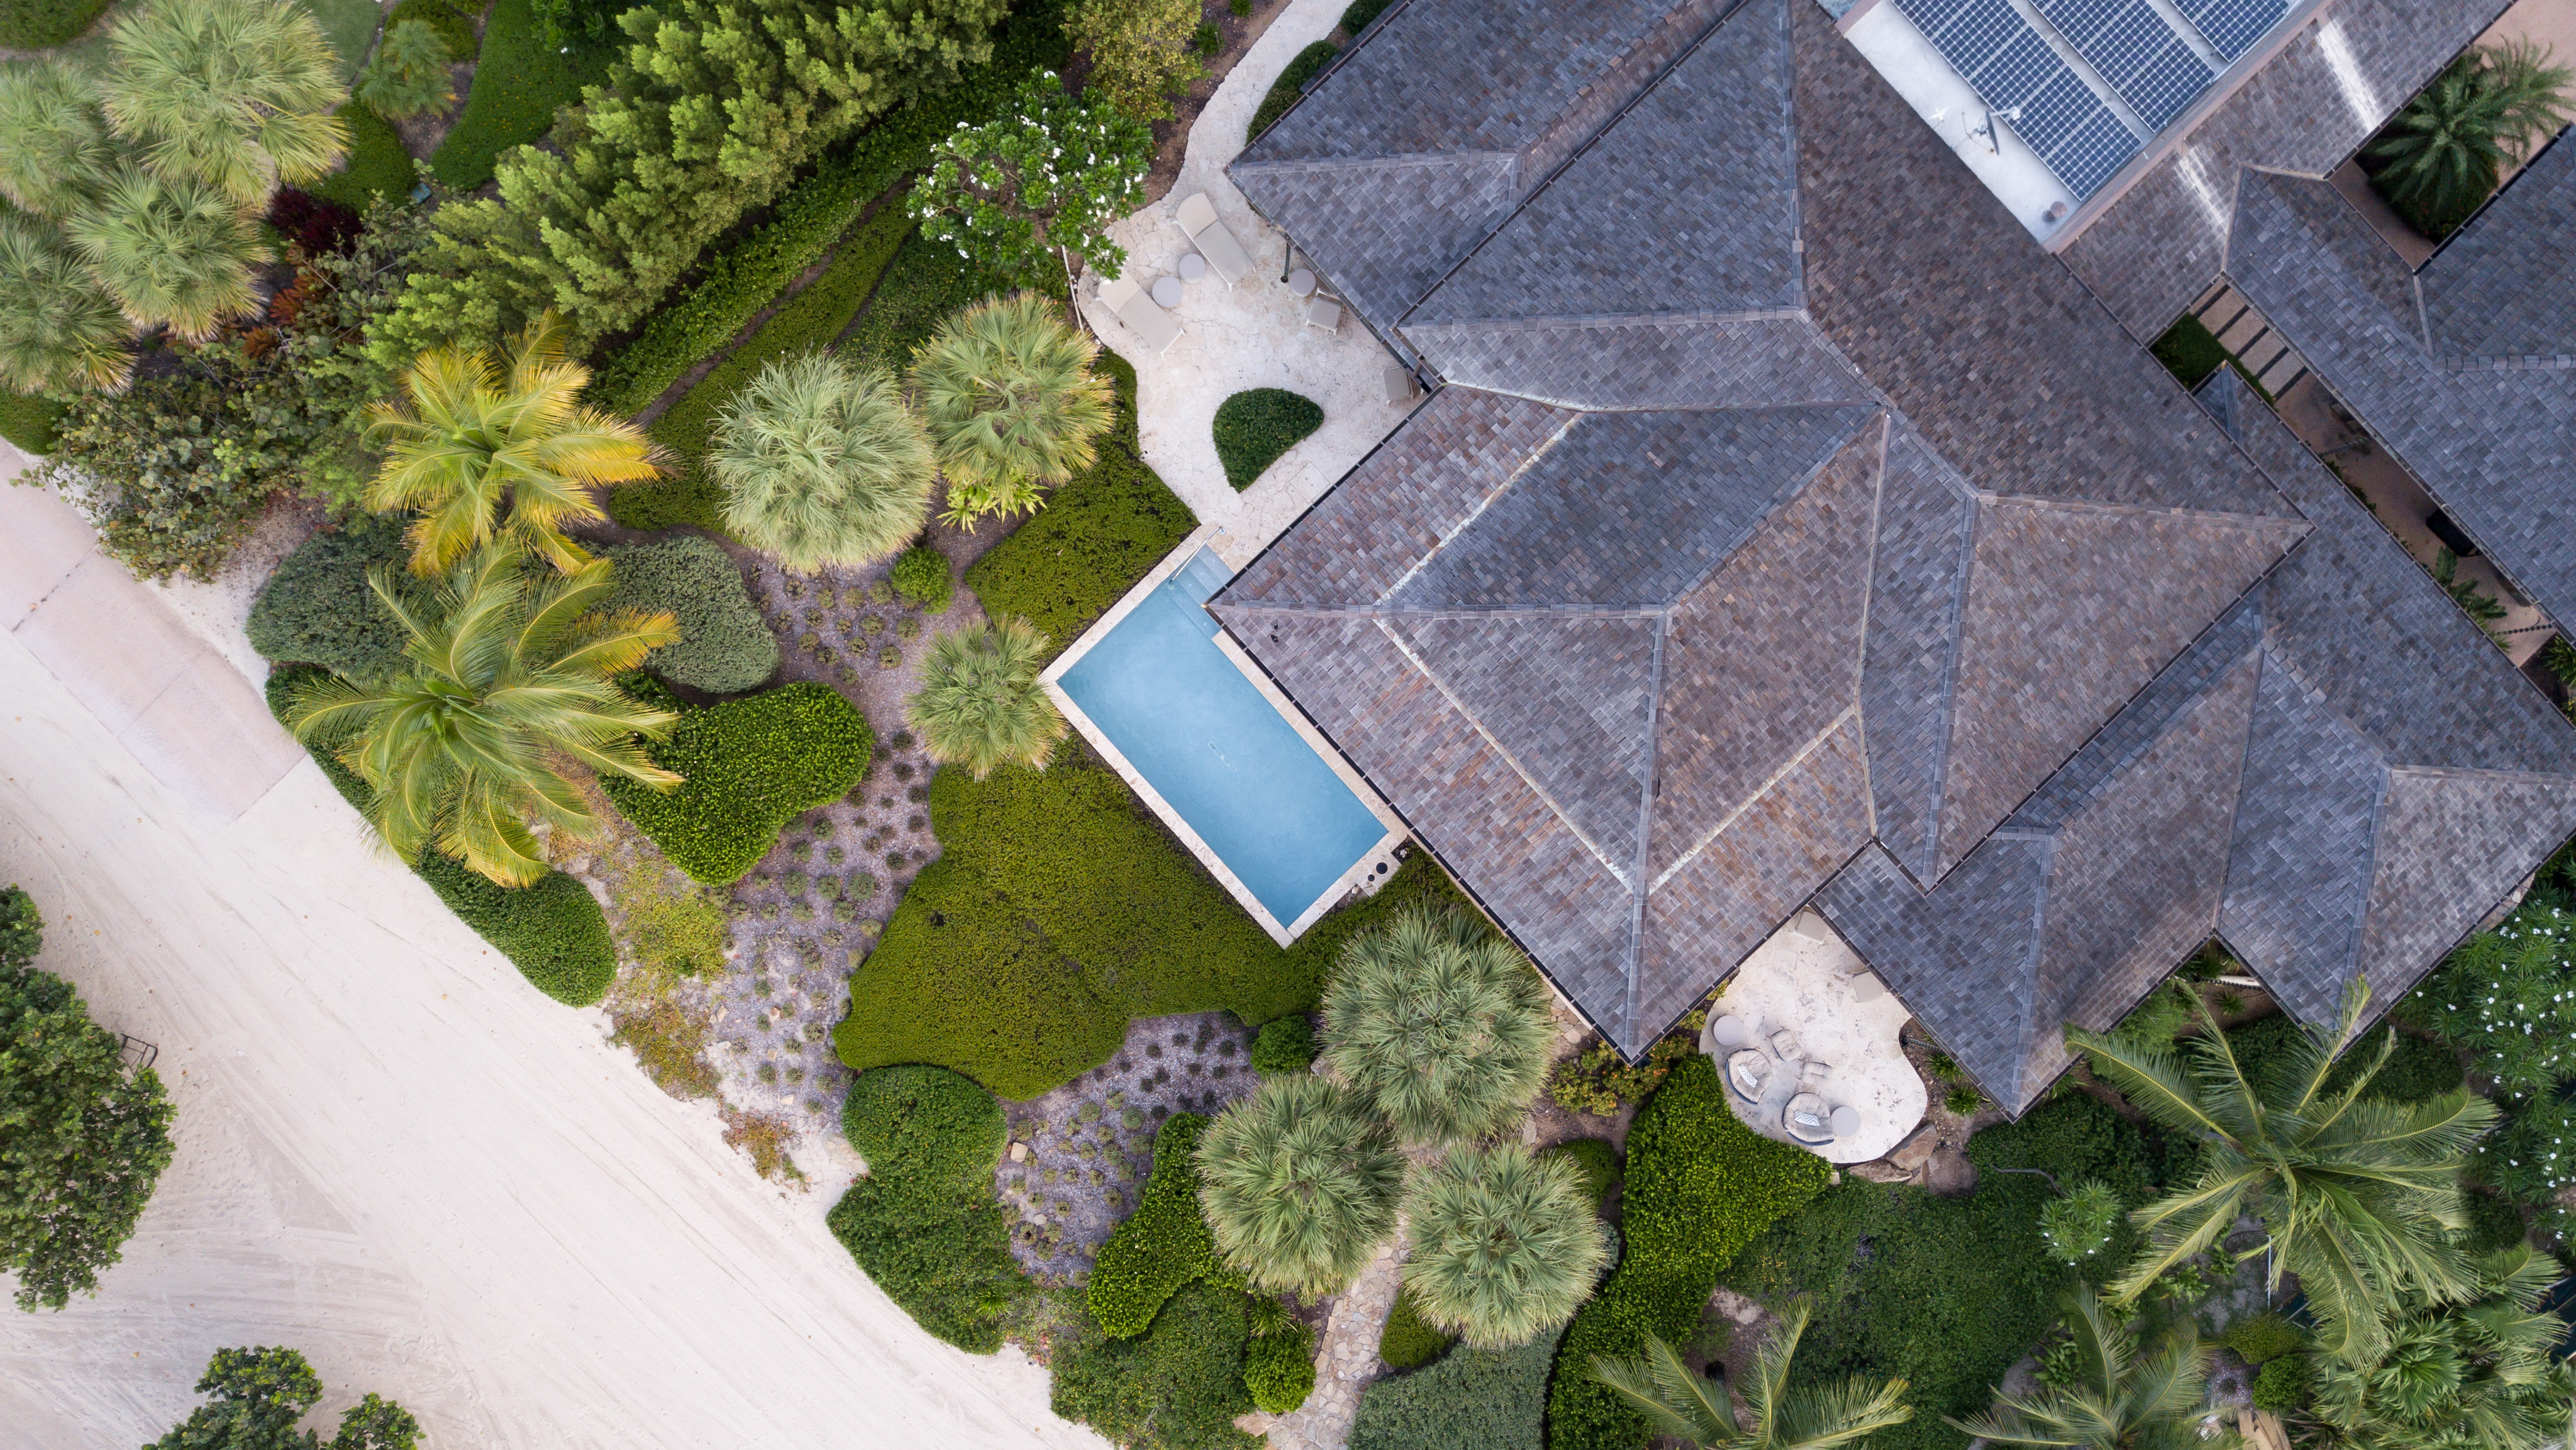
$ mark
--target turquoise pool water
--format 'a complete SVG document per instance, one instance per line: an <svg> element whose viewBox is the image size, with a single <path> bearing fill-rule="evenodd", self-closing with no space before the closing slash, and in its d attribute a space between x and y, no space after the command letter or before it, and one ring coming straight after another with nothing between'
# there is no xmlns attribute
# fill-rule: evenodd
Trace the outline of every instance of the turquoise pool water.
<svg viewBox="0 0 2576 1450"><path fill-rule="evenodd" d="M1202 605L1230 576L1224 563L1203 548L1061 675L1057 682L1099 729L1283 926L1293 924L1329 887L1383 839L1386 828L1214 642L1219 627Z"/></svg>

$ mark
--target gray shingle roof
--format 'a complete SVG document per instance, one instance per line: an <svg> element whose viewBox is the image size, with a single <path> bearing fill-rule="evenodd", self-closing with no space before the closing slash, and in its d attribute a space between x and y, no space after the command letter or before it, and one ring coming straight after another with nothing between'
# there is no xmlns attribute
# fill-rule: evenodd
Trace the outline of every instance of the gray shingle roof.
<svg viewBox="0 0 2576 1450"><path fill-rule="evenodd" d="M2545 357L2576 365L2576 145L2553 144L2529 164L2494 201L2448 241L2419 274L2426 329L2433 353L2457 367Z"/></svg>

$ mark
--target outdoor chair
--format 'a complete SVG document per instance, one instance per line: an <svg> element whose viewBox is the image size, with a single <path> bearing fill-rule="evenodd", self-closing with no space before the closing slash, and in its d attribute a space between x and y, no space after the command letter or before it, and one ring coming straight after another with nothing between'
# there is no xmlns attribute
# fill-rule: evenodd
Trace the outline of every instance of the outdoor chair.
<svg viewBox="0 0 2576 1450"><path fill-rule="evenodd" d="M1385 400L1392 405L1410 404L1419 396L1419 390L1416 381L1410 370L1400 365L1389 365L1381 371Z"/></svg>
<svg viewBox="0 0 2576 1450"><path fill-rule="evenodd" d="M1204 192L1198 192L1182 202L1177 211L1176 222L1191 240L1214 272L1231 287L1254 270L1252 259L1221 221L1213 204Z"/></svg>
<svg viewBox="0 0 2576 1450"><path fill-rule="evenodd" d="M1319 328L1330 333L1337 332L1342 309L1339 303L1331 299L1318 295L1305 304L1302 314L1305 325Z"/></svg>
<svg viewBox="0 0 2576 1450"><path fill-rule="evenodd" d="M1100 300L1155 352L1164 351L1182 335L1181 326L1134 282L1122 277L1105 281L1100 288Z"/></svg>

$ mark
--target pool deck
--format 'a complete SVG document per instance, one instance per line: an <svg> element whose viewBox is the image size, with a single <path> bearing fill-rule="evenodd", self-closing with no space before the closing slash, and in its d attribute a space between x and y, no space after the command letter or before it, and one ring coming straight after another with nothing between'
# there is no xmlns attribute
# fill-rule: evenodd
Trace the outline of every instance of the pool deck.
<svg viewBox="0 0 2576 1450"><path fill-rule="evenodd" d="M1277 943L1286 947L1355 887L1372 887L1391 877L1394 851L1410 836L1409 829L1367 782L1227 634L1217 631L1212 642L1382 825L1386 833L1292 921L1282 923L1063 688L1060 678L1205 547L1213 550L1224 534L1219 524L1203 524L1152 569L1041 674L1042 686L1065 717Z"/></svg>

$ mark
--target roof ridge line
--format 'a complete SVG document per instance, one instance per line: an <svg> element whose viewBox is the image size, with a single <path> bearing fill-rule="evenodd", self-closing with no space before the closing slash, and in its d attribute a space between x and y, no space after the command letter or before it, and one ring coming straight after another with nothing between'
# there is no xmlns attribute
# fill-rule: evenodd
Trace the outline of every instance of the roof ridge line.
<svg viewBox="0 0 2576 1450"><path fill-rule="evenodd" d="M1327 157L1236 162L1243 170L1276 172L1375 169L1446 165L1468 161L1517 163L1519 152L1485 149L1461 149L1451 151L1391 153L1383 155L1359 157Z"/></svg>
<svg viewBox="0 0 2576 1450"><path fill-rule="evenodd" d="M2305 533L2314 529L2314 523L2303 515L2282 516L2180 506L2129 504L1976 490L1973 497L1981 504L2141 518L2169 519L2221 527L2263 528L2286 527Z"/></svg>
<svg viewBox="0 0 2576 1450"><path fill-rule="evenodd" d="M1865 415L1858 426L1836 438L1819 459L1804 468L1790 483L1780 485L1759 512L1750 518L1721 554L1675 593L1666 610L1675 611L1706 585L1782 511L1804 496L1809 487L1868 431L1870 423L1884 419L1889 411L1884 403L1852 403L1832 406L1834 411L1858 411ZM1766 409L1713 409L1709 412L1762 412ZM1882 473L1884 462L1884 436L1882 432L1880 454Z"/></svg>
<svg viewBox="0 0 2576 1450"><path fill-rule="evenodd" d="M1595 313L1506 318L1472 318L1404 324L1405 332L1427 334L1449 331L1485 333L1571 329L1601 329L1621 327L1678 327L1745 322L1796 322L1813 320L1807 308L1802 307L1742 309L1733 311L1685 310L1645 313Z"/></svg>
<svg viewBox="0 0 2576 1450"><path fill-rule="evenodd" d="M1555 448L1585 416L1577 412L1562 422L1481 499L1465 516L1438 537L1428 549L1379 595L1377 603L1382 604L1411 581L1452 541L1475 523L1477 519Z"/></svg>
<svg viewBox="0 0 2576 1450"><path fill-rule="evenodd" d="M1801 746L1795 754L1778 766L1728 811L1726 815L1648 883L1647 891L1658 889L1689 864L1718 836L1766 796L1790 773L1795 770L1861 712L1856 703L1848 706Z"/></svg>
<svg viewBox="0 0 2576 1450"><path fill-rule="evenodd" d="M2386 764L2384 768L2392 776L2400 774L2434 780L2452 780L2544 785L2555 784L2562 786L2576 784L2576 779L2562 773L2451 766Z"/></svg>
<svg viewBox="0 0 2576 1450"><path fill-rule="evenodd" d="M1625 950L1625 990L1621 1013L1623 1032L1634 1033L1643 967L1643 930L1651 890L1646 885L1652 865L1651 847L1656 801L1659 795L1658 752L1665 653L1670 631L1669 614L1657 618L1651 659L1646 718L1643 729L1645 751L1638 803L1633 880L1629 882L1631 901L1629 938Z"/></svg>

